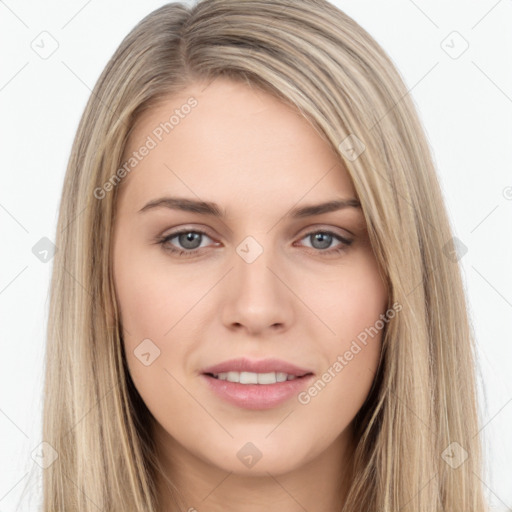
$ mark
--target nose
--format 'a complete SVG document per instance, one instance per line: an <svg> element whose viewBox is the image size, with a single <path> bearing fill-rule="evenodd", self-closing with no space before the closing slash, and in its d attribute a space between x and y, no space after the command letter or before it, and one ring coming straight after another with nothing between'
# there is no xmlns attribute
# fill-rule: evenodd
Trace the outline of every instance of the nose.
<svg viewBox="0 0 512 512"><path fill-rule="evenodd" d="M271 251L266 249L253 261L246 259L235 252L233 258L234 267L225 281L225 302L223 303L222 322L229 330L245 330L247 334L254 335L263 334L267 331L286 330L293 321L294 309L293 305L294 295L287 284L287 277L291 274L285 271Z"/></svg>

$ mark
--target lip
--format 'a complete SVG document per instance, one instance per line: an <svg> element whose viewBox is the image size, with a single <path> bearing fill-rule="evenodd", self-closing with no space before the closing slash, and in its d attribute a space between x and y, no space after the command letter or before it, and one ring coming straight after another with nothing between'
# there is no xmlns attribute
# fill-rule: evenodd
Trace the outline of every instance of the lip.
<svg viewBox="0 0 512 512"><path fill-rule="evenodd" d="M231 404L244 409L261 410L274 408L297 396L300 391L310 383L314 376L313 372L284 361L276 359L267 359L258 361L240 358L224 362L204 369L200 376L211 391L224 400ZM223 373L229 371L243 371L259 373L281 372L296 376L296 379L270 384L240 384L214 378L211 374Z"/></svg>
<svg viewBox="0 0 512 512"><path fill-rule="evenodd" d="M300 393L302 389L310 383L315 375L311 374L291 380L286 381L273 384L259 385L261 384L240 384L218 379L206 374L202 374L201 377L213 392L218 396L231 404L241 408L257 410L270 409L279 406Z"/></svg>
<svg viewBox="0 0 512 512"><path fill-rule="evenodd" d="M260 373L279 372L285 373L299 377L313 372L309 369L301 368L295 365L285 361L273 358L261 360L253 360L246 358L236 358L215 365L207 368L203 369L201 373L206 374L208 373L215 374L231 371Z"/></svg>

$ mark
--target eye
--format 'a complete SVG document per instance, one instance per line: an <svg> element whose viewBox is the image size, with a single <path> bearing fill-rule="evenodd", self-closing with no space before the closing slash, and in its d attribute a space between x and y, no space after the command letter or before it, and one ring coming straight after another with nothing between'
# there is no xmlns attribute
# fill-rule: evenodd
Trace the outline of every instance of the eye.
<svg viewBox="0 0 512 512"><path fill-rule="evenodd" d="M184 230L177 231L159 239L158 241L164 248L166 250L179 256L194 256L201 248L201 242L204 237L211 239L204 231L188 229L182 229ZM181 249L172 244L171 241L176 238L178 242L184 249Z"/></svg>
<svg viewBox="0 0 512 512"><path fill-rule="evenodd" d="M323 254L338 254L347 250L349 246L353 243L353 240L345 238L331 231L324 230L310 231L302 240L307 239L312 240L312 248ZM340 244L331 249L332 242L337 239Z"/></svg>
<svg viewBox="0 0 512 512"><path fill-rule="evenodd" d="M186 229L181 230L159 238L157 241L164 249L180 257L189 257L194 256L202 250L205 246L201 244L205 237L211 240L213 239L205 232L200 230ZM316 230L308 233L299 240L310 239L312 243L311 249L318 253L327 255L338 254L346 250L354 241L327 230ZM340 242L336 247L330 248L332 244L336 239ZM181 247L177 246L171 241L175 239ZM217 241L215 245L219 245Z"/></svg>

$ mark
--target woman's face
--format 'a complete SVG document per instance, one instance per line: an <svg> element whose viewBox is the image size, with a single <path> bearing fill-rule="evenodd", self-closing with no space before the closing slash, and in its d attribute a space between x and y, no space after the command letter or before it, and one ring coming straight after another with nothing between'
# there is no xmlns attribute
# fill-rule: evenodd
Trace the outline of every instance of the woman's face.
<svg viewBox="0 0 512 512"><path fill-rule="evenodd" d="M197 84L144 115L136 125L125 154L132 167L121 186L116 213L114 244L114 277L128 367L135 385L155 420L154 434L166 454L176 454L232 472L249 474L282 473L299 468L314 460L338 459L352 442L351 422L367 397L378 365L382 330L375 327L387 307L387 290L370 246L362 210L352 204L328 212L305 208L335 201L356 200L355 191L339 157L304 118L269 94L221 78L207 84ZM228 366L211 371L211 367L226 362ZM238 359L257 366L238 366ZM205 373L228 373L217 378Z"/></svg>

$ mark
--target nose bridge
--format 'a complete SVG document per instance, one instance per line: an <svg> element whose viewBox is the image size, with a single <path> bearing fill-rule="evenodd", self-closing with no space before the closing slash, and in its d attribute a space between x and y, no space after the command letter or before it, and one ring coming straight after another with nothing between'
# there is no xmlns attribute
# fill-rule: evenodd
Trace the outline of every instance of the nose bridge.
<svg viewBox="0 0 512 512"><path fill-rule="evenodd" d="M229 298L227 306L224 312L224 322L228 324L240 324L252 331L264 329L275 324L288 324L290 319L291 307L286 287L277 276L281 267L278 260L276 251L269 247L265 247L263 243L252 236L247 236L235 249L234 268L228 285L230 289L227 294ZM272 237L266 237L267 241Z"/></svg>
<svg viewBox="0 0 512 512"><path fill-rule="evenodd" d="M270 269L275 272L275 268L279 266L276 260L276 253L270 246L270 236L266 237L264 241L262 235L257 239L253 236L247 236L236 248L237 257L235 260L235 279L240 286L238 292L259 293L266 295L278 293L276 279L276 277Z"/></svg>

